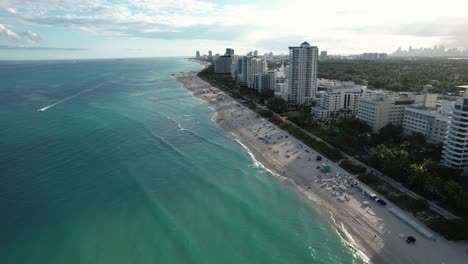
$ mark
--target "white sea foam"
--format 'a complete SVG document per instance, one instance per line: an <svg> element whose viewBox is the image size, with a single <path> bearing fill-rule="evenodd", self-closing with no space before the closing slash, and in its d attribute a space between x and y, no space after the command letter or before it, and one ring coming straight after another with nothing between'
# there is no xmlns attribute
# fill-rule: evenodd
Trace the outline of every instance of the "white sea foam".
<svg viewBox="0 0 468 264"><path fill-rule="evenodd" d="M354 241L354 239L350 233L346 230L343 224L343 223L338 224L334 218L332 213L330 211L330 217L336 228L335 230L336 232L343 242L345 244L351 249L355 258L357 258L361 259L364 263L368 264L372 264L371 260L370 259L363 251L358 248L358 244ZM345 237L342 236L344 235Z"/></svg>
<svg viewBox="0 0 468 264"><path fill-rule="evenodd" d="M276 173L269 169L256 159L254 155L247 146L242 143L237 137L236 134L235 134L231 132L232 136L233 134L234 139L238 144L242 146L242 147L247 153L250 157L253 162L253 166L257 168L261 168L273 175L282 179L283 180L285 180L290 179Z"/></svg>
<svg viewBox="0 0 468 264"><path fill-rule="evenodd" d="M363 251L358 248L358 244L354 241L353 237L347 231L342 223L338 225L333 217L333 215L330 211L331 216L330 216L335 226L335 230L344 244L346 244L352 250L354 257L361 260L367 264L372 264L370 259ZM295 182L292 178L288 178L280 175L272 171L267 168L260 162L256 159L254 155L247 146L242 143L237 137L237 135L231 132L234 137L235 141L242 146L242 147L248 154L252 160L255 167L261 168L267 171L273 175L278 177L292 186L296 188L302 193L306 195L309 199L318 203L319 203L319 198L305 190ZM337 229L340 228L341 232ZM344 234L345 238L342 234Z"/></svg>
<svg viewBox="0 0 468 264"><path fill-rule="evenodd" d="M216 119L217 121L218 112L216 111L214 111L214 113L211 118L211 121L217 124Z"/></svg>

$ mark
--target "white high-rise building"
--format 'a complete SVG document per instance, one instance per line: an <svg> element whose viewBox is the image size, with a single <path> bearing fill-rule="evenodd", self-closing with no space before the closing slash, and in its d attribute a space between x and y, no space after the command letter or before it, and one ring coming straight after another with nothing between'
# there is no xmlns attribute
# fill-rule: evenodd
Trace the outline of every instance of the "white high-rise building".
<svg viewBox="0 0 468 264"><path fill-rule="evenodd" d="M376 95L375 97L363 98L360 99L358 105L358 112L357 117L365 122L372 128L373 132L377 133L382 128L389 124L394 124L392 125L398 126L402 125L404 117L404 113L405 107L413 104L415 100L412 100L407 97L399 97L391 95Z"/></svg>
<svg viewBox="0 0 468 264"><path fill-rule="evenodd" d="M318 49L315 45L311 47L309 43L305 42L298 47L289 47L289 61L288 84L289 91L288 92L288 102L293 105L301 105L309 103L315 96L317 88L317 79L318 57Z"/></svg>
<svg viewBox="0 0 468 264"><path fill-rule="evenodd" d="M442 163L448 166L458 169L462 169L465 175L468 174L468 86L460 86L460 88L465 88L465 93L463 97L460 101L456 102L451 117L447 138L444 143L442 154Z"/></svg>
<svg viewBox="0 0 468 264"><path fill-rule="evenodd" d="M311 112L314 114L314 118L319 119L323 119L339 117L344 116L349 116L357 114L358 109L358 105L359 99L364 98L370 97L374 94L367 91L367 86L362 86L356 85L352 82L348 83L344 81L341 85L330 87L324 92L320 98L320 103L318 106L311 108Z"/></svg>

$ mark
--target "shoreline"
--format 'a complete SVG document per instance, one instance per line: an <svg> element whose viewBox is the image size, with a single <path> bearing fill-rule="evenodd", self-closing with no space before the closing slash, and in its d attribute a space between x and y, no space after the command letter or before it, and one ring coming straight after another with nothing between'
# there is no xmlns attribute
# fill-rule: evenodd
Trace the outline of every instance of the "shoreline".
<svg viewBox="0 0 468 264"><path fill-rule="evenodd" d="M211 86L197 76L198 70L189 72L177 73L172 76L196 97L207 103L215 112L214 121L237 140L253 159L282 180L294 185L299 192L306 196L313 206L318 212L329 220L349 246L365 263L468 263L467 246L462 243L450 242L435 233L436 241L426 239L409 226L388 212L389 207L398 208L389 201L387 207L380 207L377 203L371 202L372 208L364 208L361 202L366 199L354 188L339 195L329 187L336 181L345 182L356 178L349 175L345 176L345 171L335 163L326 160L320 161L315 160L317 152L261 117L220 90ZM413 245L407 245L401 234L411 235L417 238L417 243ZM316 169L326 161L330 163L332 172L327 174ZM189 59L206 67L211 63ZM372 189L360 183L365 189Z"/></svg>

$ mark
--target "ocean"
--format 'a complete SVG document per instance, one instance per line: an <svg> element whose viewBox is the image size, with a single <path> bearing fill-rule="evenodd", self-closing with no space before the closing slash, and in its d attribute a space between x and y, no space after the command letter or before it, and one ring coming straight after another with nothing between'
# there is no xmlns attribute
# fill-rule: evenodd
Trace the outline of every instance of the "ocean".
<svg viewBox="0 0 468 264"><path fill-rule="evenodd" d="M151 58L153 59L0 62L0 263L62 264L87 263L117 264L127 263L361 263L326 217L319 214L309 202L292 187L258 166L232 136L213 122L213 111L203 102L195 98L170 76L176 72L202 69L199 65L182 58Z"/></svg>

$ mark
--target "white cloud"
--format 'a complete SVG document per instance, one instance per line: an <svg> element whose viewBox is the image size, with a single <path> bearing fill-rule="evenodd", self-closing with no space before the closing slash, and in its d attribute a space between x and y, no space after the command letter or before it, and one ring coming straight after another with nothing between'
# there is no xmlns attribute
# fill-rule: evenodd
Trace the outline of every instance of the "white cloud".
<svg viewBox="0 0 468 264"><path fill-rule="evenodd" d="M42 40L42 37L37 34L37 33L30 31L20 32L16 32L6 26L2 24L0 24L0 37L1 37L10 41L20 43L29 44L33 44L38 42Z"/></svg>
<svg viewBox="0 0 468 264"><path fill-rule="evenodd" d="M213 3L201 1L193 0L130 0L130 4L131 4L140 8L148 10L156 13L161 12L182 12L186 14L196 14L205 13L209 12L213 10L215 6Z"/></svg>
<svg viewBox="0 0 468 264"><path fill-rule="evenodd" d="M259 48L279 49L282 43L287 44L289 37L293 43L288 45L297 45L296 40L306 40L327 49L343 52L390 51L399 46L447 43L450 45L467 46L464 29L460 29L459 22L468 20L465 11L468 7L466 0L445 0L443 4L435 0L395 0L391 1L375 0L329 0L325 2L321 0L302 0L272 1L262 7L254 3L240 5L232 4L215 4L207 0L33 0L0 0L0 8L19 21L26 24L82 30L96 35L175 39L205 39L242 42L243 46L250 46L254 49ZM429 30L439 19L447 22L437 31ZM451 34L437 34L446 29ZM415 27L404 30L411 25ZM285 44L283 51L288 50Z"/></svg>
<svg viewBox="0 0 468 264"><path fill-rule="evenodd" d="M12 14L16 14L18 12L13 8L4 8L4 10L8 13Z"/></svg>

